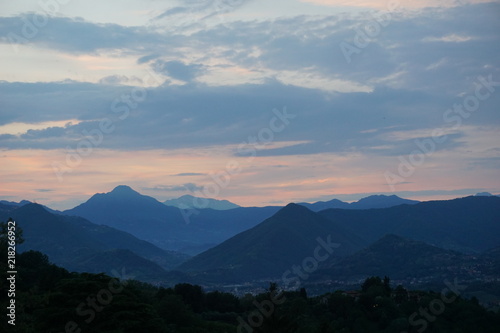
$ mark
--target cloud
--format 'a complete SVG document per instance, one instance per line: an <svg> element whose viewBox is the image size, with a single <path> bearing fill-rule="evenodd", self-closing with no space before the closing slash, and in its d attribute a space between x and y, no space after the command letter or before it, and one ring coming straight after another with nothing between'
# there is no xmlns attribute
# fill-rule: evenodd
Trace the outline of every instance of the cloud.
<svg viewBox="0 0 500 333"><path fill-rule="evenodd" d="M454 0L446 0L437 2L430 0L407 0L403 2L395 1L397 2L389 2L386 0L346 0L342 1L334 0L300 0L300 1L319 5L328 6L362 7L365 8L373 8L381 10L387 10L389 3L393 4L396 3L399 7L411 9L414 9L430 7L450 7L459 6L467 4L475 4L485 2L491 2L491 0L462 0L458 1Z"/></svg>
<svg viewBox="0 0 500 333"><path fill-rule="evenodd" d="M190 176L204 176L207 174L203 173L181 173L173 175L176 176L183 177Z"/></svg>
<svg viewBox="0 0 500 333"><path fill-rule="evenodd" d="M424 9L411 15L396 15L348 64L339 46L342 41L352 43L357 31L370 21L370 17L346 16L290 17L267 21L230 22L192 33L188 38L180 32L171 34L152 27L126 27L110 24L96 24L79 19L55 18L30 42L39 47L52 47L59 51L98 55L104 50L117 49L119 55L134 54L137 64L145 70L152 65L169 80L181 81L182 86L167 82L156 87L145 87L145 99L126 103L123 99L144 86L132 76L117 75L105 76L96 84L69 81L40 83L0 82L0 98L3 103L0 124L22 123L78 119L78 124L31 130L19 136L0 136L0 147L8 149L50 149L73 148L86 137L81 132L98 130L101 119L110 119L115 127L112 133L105 134L98 148L122 150L196 148L210 146L235 147L269 128L273 109L286 107L297 118L272 137L275 142L302 142L258 152L263 156L275 156L354 152L387 156L409 153L414 147L414 137L395 141L386 128L425 132L419 138L429 137L432 129L444 126L443 113L475 90L474 80L480 75L500 81L500 65L496 50L500 25L495 14L500 9L500 4L481 4L434 10ZM472 126L487 125L500 126L496 105L499 97L495 95L481 104L481 110L463 121ZM457 133L438 149L456 150L473 136ZM0 30L6 32L20 30L20 17L0 18ZM452 36L476 36L459 42L427 42L426 38L458 39ZM120 120L117 106L127 109L129 116ZM481 16L482 25L466 25L462 24ZM188 6L201 6L202 2L194 2ZM166 15L178 15L179 9Z"/></svg>
<svg viewBox="0 0 500 333"><path fill-rule="evenodd" d="M426 42L449 42L460 43L469 41L473 38L472 37L466 36L462 36L454 34L444 36L440 37L426 37L421 41Z"/></svg>
<svg viewBox="0 0 500 333"><path fill-rule="evenodd" d="M158 58L162 55L158 54L150 54L148 55L147 55L140 57L137 61L138 64L141 64L150 62L150 61Z"/></svg>
<svg viewBox="0 0 500 333"><path fill-rule="evenodd" d="M152 66L159 72L164 72L171 77L175 79L187 82L191 81L201 74L203 70L203 66L198 64L191 64L187 65L180 61L166 61L157 60Z"/></svg>
<svg viewBox="0 0 500 333"><path fill-rule="evenodd" d="M112 85L127 84L131 85L135 84L140 85L144 82L142 80L136 77L129 78L129 77L122 75L110 75L112 76L107 76L99 80L99 84L110 85Z"/></svg>
<svg viewBox="0 0 500 333"><path fill-rule="evenodd" d="M143 190L157 191L164 192L183 192L188 191L192 192L197 191L201 191L203 190L203 186L199 186L193 183L185 183L187 184L177 185L158 185L154 187L147 188L143 188Z"/></svg>

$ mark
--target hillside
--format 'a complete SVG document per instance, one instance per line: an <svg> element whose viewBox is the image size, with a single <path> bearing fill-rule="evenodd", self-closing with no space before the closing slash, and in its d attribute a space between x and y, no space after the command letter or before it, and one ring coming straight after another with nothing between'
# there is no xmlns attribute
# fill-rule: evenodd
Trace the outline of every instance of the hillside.
<svg viewBox="0 0 500 333"><path fill-rule="evenodd" d="M344 230L335 223L324 218L304 207L294 204L289 204L274 215L253 228L237 235L217 246L187 261L178 268L183 271L194 273L202 273L204 279L215 281L246 281L270 278L280 278L286 270L290 269L294 265L301 265L304 259L309 256L313 256L316 248L320 245L319 238L326 242L339 244L332 250L331 257L340 257L354 252L363 246L363 241L353 234Z"/></svg>
<svg viewBox="0 0 500 333"><path fill-rule="evenodd" d="M84 217L94 223L106 225L125 231L139 238L147 241L163 249L179 251L190 254L197 254L224 241L237 234L254 226L277 211L279 207L247 208L239 208L228 210L201 209L187 210L166 206L155 199L141 194L126 186L118 186L112 192L93 195L88 201L72 209L64 211L64 214Z"/></svg>
<svg viewBox="0 0 500 333"><path fill-rule="evenodd" d="M472 197L472 196L453 200L424 202L413 205L402 205L383 209L353 210L330 209L319 212L321 216L336 222L343 227L369 242L373 242L385 235L391 233L407 238L424 242L442 248L454 250L465 253L477 253L500 245L500 197Z"/></svg>
<svg viewBox="0 0 500 333"><path fill-rule="evenodd" d="M386 235L368 247L339 261L330 267L319 270L315 273L315 277L351 280L363 278L374 275L381 276L390 276L394 279L425 279L442 280L451 276L460 276L464 279L468 271L478 265L478 261L469 256L454 251L442 249L422 242L410 240L394 235Z"/></svg>
<svg viewBox="0 0 500 333"><path fill-rule="evenodd" d="M185 255L163 250L145 241L139 239L127 233L107 226L97 225L82 218L52 214L37 204L28 204L17 208L6 211L0 210L0 220L6 220L11 216L16 222L18 227L22 228L25 242L17 247L21 251L34 250L46 253L52 262L67 268L82 271L95 271L95 262L88 262L89 258L101 255L105 252L109 263L123 264L130 270L139 270L144 266L138 267L133 262L144 261L150 261L150 267L158 265L165 269L170 269L186 259ZM129 250L132 261L124 262L123 257L119 258L120 252L110 251L115 249ZM121 268L114 265L110 267L101 266L103 270L108 273L113 269ZM147 274L154 274L154 272L143 272Z"/></svg>

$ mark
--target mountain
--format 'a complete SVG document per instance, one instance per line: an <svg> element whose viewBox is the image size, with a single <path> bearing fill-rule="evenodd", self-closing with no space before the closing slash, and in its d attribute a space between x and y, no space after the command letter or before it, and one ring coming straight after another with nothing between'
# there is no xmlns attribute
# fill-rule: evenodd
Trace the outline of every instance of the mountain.
<svg viewBox="0 0 500 333"><path fill-rule="evenodd" d="M204 209L182 210L178 208L166 206L155 199L141 194L124 185L117 187L108 193L98 194L93 195L88 201L72 209L64 211L64 214L83 217L95 223L110 226L130 233L137 237L164 249L180 251L191 254L196 254L216 245L237 234L254 226L265 218L270 216L280 208L275 207L253 208L239 208L221 211L210 209Z"/></svg>
<svg viewBox="0 0 500 333"><path fill-rule="evenodd" d="M348 209L350 208L350 204L337 199L333 199L329 201L321 201L313 203L298 203L298 204L307 208L311 210L311 211L318 212L322 210L334 208L343 209Z"/></svg>
<svg viewBox="0 0 500 333"><path fill-rule="evenodd" d="M178 253L163 250L145 241L139 239L127 233L107 226L94 224L80 217L76 217L52 214L39 205L34 203L6 210L0 209L0 220L6 220L11 216L16 222L17 226L23 229L24 243L19 245L18 249L22 251L35 250L42 252L48 255L51 261L69 269L77 269L81 271L95 271L95 262L90 259L99 256L108 256L107 262L114 264L105 271L109 273L113 269L120 269L122 264L130 271L140 271L145 267L143 263L149 261L149 267L155 267L155 271L139 273L154 275L160 266L166 269L170 269L188 258ZM123 260L122 252L118 252L113 250L127 250L131 259L127 262ZM139 267L136 262L143 262Z"/></svg>
<svg viewBox="0 0 500 333"><path fill-rule="evenodd" d="M361 199L358 201L350 204L350 209L364 209L383 208L387 208L404 204L413 205L419 203L419 201L412 200L406 199L401 198L395 195L385 196L387 195L374 195Z"/></svg>
<svg viewBox="0 0 500 333"><path fill-rule="evenodd" d="M87 201L72 209L62 212L67 215L78 216L83 217L95 223L110 226L128 232L141 239L146 240L164 249L169 249L176 248L177 230L183 228L184 223L180 210L176 208L165 206L154 198L140 194L127 186L121 185L114 188L110 193L99 193L94 195Z"/></svg>
<svg viewBox="0 0 500 333"><path fill-rule="evenodd" d="M341 260L328 268L321 269L314 273L314 279L323 278L332 278L342 280L352 280L361 279L371 276L389 276L393 279L426 279L441 280L451 275L456 278L459 274L462 278L473 268L477 269L478 262L470 257L455 251L442 249L422 242L410 240L391 234L383 237L368 247L348 257Z"/></svg>
<svg viewBox="0 0 500 333"><path fill-rule="evenodd" d="M18 207L31 203L31 202L27 200L23 200L19 202L13 202L4 200L0 200L0 204L14 206Z"/></svg>
<svg viewBox="0 0 500 333"><path fill-rule="evenodd" d="M185 195L175 199L171 199L164 202L165 205L182 209L205 209L224 210L228 210L233 209L241 207L227 200L219 200L208 198L203 198L195 197L191 195Z"/></svg>
<svg viewBox="0 0 500 333"><path fill-rule="evenodd" d="M308 208L313 211L317 212L322 210L335 208L338 209L364 209L383 208L387 208L400 205L405 204L411 205L419 203L419 201L404 199L394 195L386 196L388 195L373 195L360 199L358 202L348 203L335 199L326 202L322 201L314 203L299 203L299 204Z"/></svg>
<svg viewBox="0 0 500 333"><path fill-rule="evenodd" d="M459 265L466 262L466 269L474 270L471 255L459 253L479 253L493 247L500 245L500 197L469 197L454 200L426 202L410 205L401 205L388 208L359 210L347 209L330 209L316 213L300 205L290 204L262 223L229 239L221 244L194 257L179 266L180 270L203 278L207 281L237 282L279 278L294 265L300 265L303 260L311 256L317 244L317 237L331 235L332 242L341 244L331 257L320 264L320 268L339 266L338 270L333 272L349 277L371 271L372 276L378 274L377 266L396 276L400 265L402 274L409 276L419 269L427 276L439 276L442 265L468 276ZM341 261L342 257L346 257L376 241L382 238L380 242L354 257ZM351 267L349 262L362 264ZM342 265L347 266L346 271L342 271ZM387 262L387 266L380 266L382 262ZM383 238L387 234L395 235ZM411 239L403 241L401 237ZM366 271L361 270L366 265Z"/></svg>
<svg viewBox="0 0 500 333"><path fill-rule="evenodd" d="M323 255L337 257L344 256L360 249L365 243L353 234L348 232L334 222L324 218L302 206L294 204L289 204L271 217L249 230L243 232L231 238L219 245L190 259L178 268L182 271L202 275L204 280L234 282L279 278L294 265L302 265L306 257L313 257L318 250ZM324 244L338 243L338 246L330 247L322 249Z"/></svg>
<svg viewBox="0 0 500 333"><path fill-rule="evenodd" d="M500 197L472 197L472 196L453 200L424 202L413 205L401 205L384 209L352 210L332 209L321 211L320 215L335 222L368 242L373 242L385 235L391 233L407 238L422 241L441 248L450 249L465 253L477 253L500 245Z"/></svg>

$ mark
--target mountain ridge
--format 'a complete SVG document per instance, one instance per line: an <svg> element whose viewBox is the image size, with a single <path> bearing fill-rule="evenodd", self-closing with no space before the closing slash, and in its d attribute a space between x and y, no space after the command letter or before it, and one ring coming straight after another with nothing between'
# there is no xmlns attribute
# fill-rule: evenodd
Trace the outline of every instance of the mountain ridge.
<svg viewBox="0 0 500 333"><path fill-rule="evenodd" d="M205 209L224 210L228 210L237 208L242 207L227 200L220 200L209 198L203 198L197 197L190 195L185 195L174 199L170 199L163 202L164 205L175 207L182 209Z"/></svg>
<svg viewBox="0 0 500 333"><path fill-rule="evenodd" d="M312 255L314 250L318 245L318 238L323 237L323 242L334 243L342 243L331 255L336 256L342 256L361 248L364 242L354 235L348 233L333 222L326 219L305 207L292 203L281 209L272 216L256 226L235 236L216 246L192 258L179 266L178 269L187 273L198 274L202 272L204 279L212 275L214 280L219 278L234 282L240 282L246 279L254 280L279 277L292 265L301 263L305 253Z"/></svg>
<svg viewBox="0 0 500 333"><path fill-rule="evenodd" d="M48 255L52 262L71 269L79 269L83 271L88 271L94 268L83 263L87 260L106 251L121 250L130 251L129 257L135 262L149 262L149 267L159 267L170 270L188 257L182 254L166 251L123 231L103 225L97 225L81 217L58 215L51 213L39 204L31 203L23 206L8 210L0 210L0 220L6 220L10 217L16 221L17 226L23 230L24 243L19 245L18 249L22 251L34 250L42 252ZM129 265L129 269L134 270L134 265Z"/></svg>

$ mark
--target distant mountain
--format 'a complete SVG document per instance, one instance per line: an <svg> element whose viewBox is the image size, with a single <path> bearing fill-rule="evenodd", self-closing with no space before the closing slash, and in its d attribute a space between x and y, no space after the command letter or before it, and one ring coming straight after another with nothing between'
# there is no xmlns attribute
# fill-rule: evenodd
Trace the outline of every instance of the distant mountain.
<svg viewBox="0 0 500 333"><path fill-rule="evenodd" d="M299 204L308 208L313 211L317 212L322 210L335 208L338 209L366 209L383 208L387 208L404 204L413 205L419 203L419 201L404 199L394 195L386 196L388 195L373 195L365 198L360 199L359 201L351 203L344 202L337 199L334 199L326 202L322 201L314 203L299 203Z"/></svg>
<svg viewBox="0 0 500 333"><path fill-rule="evenodd" d="M22 200L19 202L13 202L2 200L0 201L0 205L4 205L8 206L19 207L29 204L33 203L32 202L27 200ZM48 211L55 214L60 214L60 212L56 210L54 210L46 206L42 205L41 206L43 207Z"/></svg>
<svg viewBox="0 0 500 333"><path fill-rule="evenodd" d="M182 229L184 224L180 210L176 208L166 206L155 199L151 197L140 194L127 186L121 185L114 188L110 193L101 193L93 195L89 200L72 209L62 212L67 215L81 216L95 223L110 226L130 233L139 238L150 242L165 249L176 248L177 229Z"/></svg>
<svg viewBox="0 0 500 333"><path fill-rule="evenodd" d="M496 195L492 194L488 192L481 192L474 195L475 196L495 196L500 197L500 194Z"/></svg>
<svg viewBox="0 0 500 333"><path fill-rule="evenodd" d="M455 251L442 249L422 242L410 240L391 234L383 237L368 247L352 255L337 262L329 268L321 269L316 272L313 279L326 278L345 280L363 279L370 276L389 276L393 279L408 279L406 278L440 280L451 275L464 277L470 270L477 269L478 262L470 257Z"/></svg>
<svg viewBox="0 0 500 333"><path fill-rule="evenodd" d="M298 203L298 204L307 208L315 212L318 212L322 210L334 208L341 209L350 209L350 204L337 199L333 199L329 201L321 201L313 203Z"/></svg>
<svg viewBox="0 0 500 333"><path fill-rule="evenodd" d="M414 200L404 199L394 195L386 196L388 195L373 195L368 197L360 199L359 201L350 204L350 209L363 209L384 208L388 208L404 204L411 205L417 204L420 202Z"/></svg>
<svg viewBox="0 0 500 333"><path fill-rule="evenodd" d="M246 208L239 208L221 211L210 209L204 209L182 210L178 208L166 206L155 199L141 194L128 187L122 185L107 193L94 195L86 202L72 209L64 211L64 214L83 217L95 223L106 225L128 232L141 239L146 240L164 249L180 251L191 254L196 254L216 245L237 234L254 226L277 211L280 207Z"/></svg>
<svg viewBox="0 0 500 333"><path fill-rule="evenodd" d="M271 217L253 228L237 235L217 246L201 254L194 257L180 266L179 270L196 274L202 274L204 281L223 281L232 282L279 278L294 265L302 265L305 258L314 256L315 249L326 243L339 243L338 247L320 250L322 255L340 257L351 253L363 247L364 243L356 236L340 227L336 223L326 219L304 207L294 204L289 204ZM323 243L317 239L322 238Z"/></svg>
<svg viewBox="0 0 500 333"><path fill-rule="evenodd" d="M471 197L442 201L432 201L424 202L413 205L401 205L384 209L368 210L348 210L332 209L321 211L319 214L341 225L341 226L369 242L373 242L385 235L391 233L404 237L425 242L442 248L454 250L465 253L477 253L500 245L500 197L475 197Z"/></svg>
<svg viewBox="0 0 500 333"><path fill-rule="evenodd" d="M0 200L0 204L14 206L18 207L31 203L31 202L27 200L23 200L19 202L13 202L4 200Z"/></svg>
<svg viewBox="0 0 500 333"><path fill-rule="evenodd" d="M109 273L113 269L119 269L125 266L118 266L125 263L121 252L116 250L125 250L130 251L129 256L132 260L126 263L125 267L130 271L140 271L145 267L143 263L149 261L149 267L160 267L170 269L185 260L187 256L177 253L163 250L145 241L139 239L125 232L106 226L94 224L80 217L75 217L51 214L40 205L36 204L29 204L7 210L0 209L0 220L6 221L10 216L14 219L19 227L23 229L24 243L18 246L20 251L35 250L40 251L48 255L51 261L69 269L78 269L82 271L95 271L95 263L89 259L101 256L108 256L107 262L114 264L105 271ZM142 275L154 275L156 271L146 272ZM140 266L136 266L136 262L141 262Z"/></svg>
<svg viewBox="0 0 500 333"><path fill-rule="evenodd" d="M171 199L164 202L165 205L175 207L182 209L205 209L224 210L228 210L233 209L241 207L227 200L219 200L208 198L203 198L195 197L191 195L185 195L175 199Z"/></svg>
<svg viewBox="0 0 500 333"><path fill-rule="evenodd" d="M430 276L440 275L441 264L466 275L460 267L461 262L470 265L469 256L457 252L479 253L487 249L500 245L500 197L469 197L454 200L427 202L410 205L401 205L388 208L365 210L330 209L315 213L300 205L290 204L262 223L183 263L178 269L202 277L207 281L217 281L236 282L278 278L293 265L300 265L303 259L311 256L317 237L331 235L333 241L341 245L330 258L320 265L324 267L336 266L341 258L351 254L382 238L380 241L364 252L344 260L335 273L345 276L359 275L372 271L372 275L378 274L377 266L382 267L384 271L397 274L398 266L403 266L402 274L408 275L415 274L412 267L423 270L423 274ZM385 235L391 233L396 235L381 238ZM400 237L408 238L414 240L404 240ZM342 272L342 265L347 269ZM379 266L386 261L385 266ZM365 266L366 270L360 270Z"/></svg>

